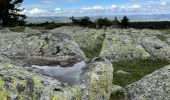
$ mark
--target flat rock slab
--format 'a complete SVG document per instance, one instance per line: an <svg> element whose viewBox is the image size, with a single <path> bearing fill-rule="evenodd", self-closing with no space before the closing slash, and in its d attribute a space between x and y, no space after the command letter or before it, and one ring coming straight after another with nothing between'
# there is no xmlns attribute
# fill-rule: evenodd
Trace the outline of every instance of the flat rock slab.
<svg viewBox="0 0 170 100"><path fill-rule="evenodd" d="M33 34L27 33L18 33L13 32L9 33L5 33L5 34L0 33L1 37L0 38L0 56L8 57L9 59L17 61L17 63L34 65L32 64L41 65L59 65L57 64L66 65L72 63L73 63L86 59L85 54L82 52L77 43L74 42L69 35L62 33L31 33ZM0 60L4 61L6 59L0 59Z"/></svg>
<svg viewBox="0 0 170 100"><path fill-rule="evenodd" d="M130 97L130 100L169 100L170 98L170 65L168 66L167 66L156 71L149 75L148 75L139 81L130 85L126 88Z"/></svg>

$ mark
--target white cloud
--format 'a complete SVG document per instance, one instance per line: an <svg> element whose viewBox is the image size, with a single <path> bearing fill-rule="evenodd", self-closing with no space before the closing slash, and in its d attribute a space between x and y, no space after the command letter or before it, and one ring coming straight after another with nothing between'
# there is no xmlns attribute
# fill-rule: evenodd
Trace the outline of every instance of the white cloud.
<svg viewBox="0 0 170 100"><path fill-rule="evenodd" d="M133 7L129 7L133 9L138 9L142 7L143 6L141 6L137 4L133 5L131 6Z"/></svg>
<svg viewBox="0 0 170 100"><path fill-rule="evenodd" d="M168 3L164 2L161 2L160 5L162 6L164 6Z"/></svg>
<svg viewBox="0 0 170 100"><path fill-rule="evenodd" d="M54 11L55 14L59 14L63 12L62 11L61 8L55 8Z"/></svg>
<svg viewBox="0 0 170 100"><path fill-rule="evenodd" d="M66 16L69 15L75 16L78 15L90 15L113 14L148 14L149 11L149 14L155 14L166 13L170 13L170 0L130 0L132 1L126 4L121 4L117 5L113 4L101 6L100 5L96 5L87 7L73 8L66 9L56 8L46 10L40 9L39 9L34 6L35 8L34 8L30 10L27 9L27 13L32 16L33 15L44 15L49 16L66 15ZM62 0L46 0L46 4L47 3L53 1L58 1L63 2ZM75 1L77 0L64 0L64 2L69 2Z"/></svg>
<svg viewBox="0 0 170 100"><path fill-rule="evenodd" d="M35 9L31 9L29 12L29 14L34 15L41 14L39 15L46 14L49 12L47 10L37 9L39 8L34 8Z"/></svg>
<svg viewBox="0 0 170 100"><path fill-rule="evenodd" d="M78 11L82 13L84 12L85 13L91 13L98 12L102 12L106 9L104 7L100 6L95 6L91 7L88 7L82 8Z"/></svg>

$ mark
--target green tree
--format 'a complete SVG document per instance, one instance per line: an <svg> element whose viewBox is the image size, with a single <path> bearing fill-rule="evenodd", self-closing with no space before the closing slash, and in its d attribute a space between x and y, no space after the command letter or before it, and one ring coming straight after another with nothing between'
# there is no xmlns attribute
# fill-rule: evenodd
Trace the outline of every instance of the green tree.
<svg viewBox="0 0 170 100"><path fill-rule="evenodd" d="M73 24L79 25L82 26L89 26L93 24L93 23L90 19L89 17L85 16L86 17L79 18L71 17L70 19L72 20Z"/></svg>
<svg viewBox="0 0 170 100"><path fill-rule="evenodd" d="M127 16L124 16L122 20L121 19L121 23L122 27L127 28L129 25L129 18L128 20Z"/></svg>
<svg viewBox="0 0 170 100"><path fill-rule="evenodd" d="M1 24L4 26L11 26L24 24L24 19L27 17L23 14L20 13L25 9L20 8L23 1L24 0L0 0L0 19L2 22Z"/></svg>
<svg viewBox="0 0 170 100"><path fill-rule="evenodd" d="M98 18L96 21L97 25L100 27L107 26L111 26L112 24L112 23L109 19L105 18Z"/></svg>

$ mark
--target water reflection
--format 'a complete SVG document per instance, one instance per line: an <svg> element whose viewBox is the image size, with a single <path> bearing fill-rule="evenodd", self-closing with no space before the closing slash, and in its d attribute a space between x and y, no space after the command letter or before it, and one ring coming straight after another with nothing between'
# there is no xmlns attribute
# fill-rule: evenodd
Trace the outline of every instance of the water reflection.
<svg viewBox="0 0 170 100"><path fill-rule="evenodd" d="M53 66L42 66L32 65L32 67L43 70L45 73L45 74L49 75L54 78L58 80L63 83L67 83L69 85L73 85L79 82L80 78L80 75L82 71L82 67L83 68L85 67L85 63L86 62L83 61L79 62L75 64L74 65L69 67Z"/></svg>

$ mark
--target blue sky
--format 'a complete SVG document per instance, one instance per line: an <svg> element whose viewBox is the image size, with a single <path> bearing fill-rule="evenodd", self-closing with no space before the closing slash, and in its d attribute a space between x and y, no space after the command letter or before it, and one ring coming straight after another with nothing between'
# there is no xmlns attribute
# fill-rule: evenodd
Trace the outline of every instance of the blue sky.
<svg viewBox="0 0 170 100"><path fill-rule="evenodd" d="M170 14L170 0L24 0L23 6L25 9L23 13L24 13L29 16L82 16L89 15L87 16L100 15L120 15L139 14Z"/></svg>

